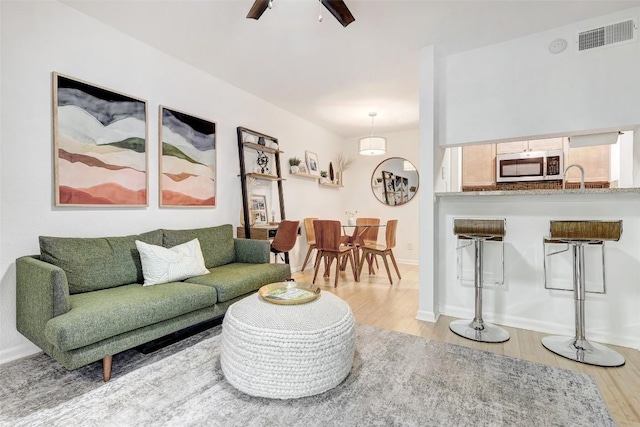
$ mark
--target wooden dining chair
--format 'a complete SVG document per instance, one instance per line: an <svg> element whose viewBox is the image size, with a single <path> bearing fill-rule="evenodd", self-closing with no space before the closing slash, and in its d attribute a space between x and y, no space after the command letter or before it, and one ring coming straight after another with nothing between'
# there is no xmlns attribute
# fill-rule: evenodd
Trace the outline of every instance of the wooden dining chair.
<svg viewBox="0 0 640 427"><path fill-rule="evenodd" d="M356 260L359 260L359 251L360 247L365 245L374 246L377 244L379 226L380 222L380 218L356 218L356 227L353 234L355 240L356 250ZM378 268L377 259L374 257L370 256L366 259L369 266L369 274L374 273L372 262L375 258L376 266Z"/></svg>
<svg viewBox="0 0 640 427"><path fill-rule="evenodd" d="M299 221L290 221L284 220L279 223L273 242L271 244L270 251L275 254L275 262L277 263L278 256L282 253L287 253L294 247L297 240L297 234L299 225Z"/></svg>
<svg viewBox="0 0 640 427"><path fill-rule="evenodd" d="M343 260L348 259L350 263L353 275L355 281L359 281L359 277L356 266L354 256L354 246L341 245L341 225L339 221L329 220L316 220L313 222L315 234L317 254L314 267L314 272L313 283L315 283L322 259L325 261L325 267L329 272L334 259L336 262L336 272L335 276L334 287L337 287L340 274L340 267Z"/></svg>
<svg viewBox="0 0 640 427"><path fill-rule="evenodd" d="M304 223L308 248L303 264L301 271L304 271L307 264L314 249L316 249L316 241L314 228L313 223L319 218L315 218L305 218Z"/></svg>
<svg viewBox="0 0 640 427"><path fill-rule="evenodd" d="M362 267L366 258L370 256L372 257L381 256L384 262L390 284L393 284L390 270L387 259L387 255L391 260L399 279L402 279L392 250L396 244L396 232L398 220L389 220L386 224L386 228L385 232L386 236L386 240L385 245L380 245L378 244L361 246L362 253L359 265L359 274L361 274Z"/></svg>

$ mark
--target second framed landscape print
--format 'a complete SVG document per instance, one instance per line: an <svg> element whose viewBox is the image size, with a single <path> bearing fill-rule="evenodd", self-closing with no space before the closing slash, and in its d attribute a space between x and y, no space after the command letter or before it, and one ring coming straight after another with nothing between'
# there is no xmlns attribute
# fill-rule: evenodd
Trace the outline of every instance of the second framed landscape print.
<svg viewBox="0 0 640 427"><path fill-rule="evenodd" d="M165 107L160 105L160 207L216 207L216 123Z"/></svg>

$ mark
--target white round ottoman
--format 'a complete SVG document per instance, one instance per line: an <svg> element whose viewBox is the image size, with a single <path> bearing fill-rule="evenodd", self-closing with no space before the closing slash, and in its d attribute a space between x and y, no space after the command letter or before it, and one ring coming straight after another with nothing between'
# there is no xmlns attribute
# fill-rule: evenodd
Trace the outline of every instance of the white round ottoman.
<svg viewBox="0 0 640 427"><path fill-rule="evenodd" d="M336 386L346 378L352 366L355 348L355 321L351 310L347 303L329 292L322 292L319 298L311 302L297 305L277 305L265 301L256 293L229 306L224 318L221 339L221 368L229 383L242 392L253 396L284 399L297 398L322 393Z"/></svg>

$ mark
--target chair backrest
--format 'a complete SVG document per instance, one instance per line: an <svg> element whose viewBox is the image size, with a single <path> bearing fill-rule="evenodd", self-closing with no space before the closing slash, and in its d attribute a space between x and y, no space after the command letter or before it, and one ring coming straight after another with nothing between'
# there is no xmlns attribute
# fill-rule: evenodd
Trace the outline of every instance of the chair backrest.
<svg viewBox="0 0 640 427"><path fill-rule="evenodd" d="M387 220L386 231L386 245L387 249L391 249L395 247L396 243L396 232L397 228L398 220L389 220L388 222Z"/></svg>
<svg viewBox="0 0 640 427"><path fill-rule="evenodd" d="M339 251L341 243L341 225L339 221L331 220L316 220L313 222L316 240L316 246L318 250L335 251Z"/></svg>
<svg viewBox="0 0 640 427"><path fill-rule="evenodd" d="M354 232L354 236L357 236L361 234L358 244L370 245L374 245L377 243L380 220L379 218L356 218L356 228ZM363 232L362 232L360 228L364 226L369 226Z"/></svg>
<svg viewBox="0 0 640 427"><path fill-rule="evenodd" d="M272 250L275 250L279 252L289 252L295 245L297 238L297 234L299 223L299 221L291 221L283 220L279 225L275 236L273 241L271 245Z"/></svg>
<svg viewBox="0 0 640 427"><path fill-rule="evenodd" d="M317 218L305 218L304 221L305 230L306 234L307 244L312 245L310 244L315 244L315 233L313 224L315 220L319 219Z"/></svg>

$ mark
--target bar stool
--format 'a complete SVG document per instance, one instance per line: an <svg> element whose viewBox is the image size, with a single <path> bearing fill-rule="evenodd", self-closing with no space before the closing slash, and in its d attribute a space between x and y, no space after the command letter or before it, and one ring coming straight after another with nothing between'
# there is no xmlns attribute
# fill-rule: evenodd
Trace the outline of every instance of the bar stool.
<svg viewBox="0 0 640 427"><path fill-rule="evenodd" d="M550 235L544 242L561 242L566 243L572 247L573 268L573 282L575 321L575 336L571 338L563 336L547 336L542 338L542 343L545 348L563 357L585 364L606 367L624 366L625 358L617 352L605 346L586 340L585 335L585 295L586 291L584 249L584 244L602 244L606 241L619 241L622 231L622 221L550 221Z"/></svg>
<svg viewBox="0 0 640 427"><path fill-rule="evenodd" d="M462 337L476 341L491 343L499 343L507 341L510 337L507 331L495 325L485 322L482 317L483 260L483 245L486 240L502 241L505 234L505 219L482 219L454 218L454 233L460 239L471 239L474 245L475 263L474 285L475 289L475 317L471 320L458 320L451 322L449 326L451 331Z"/></svg>

